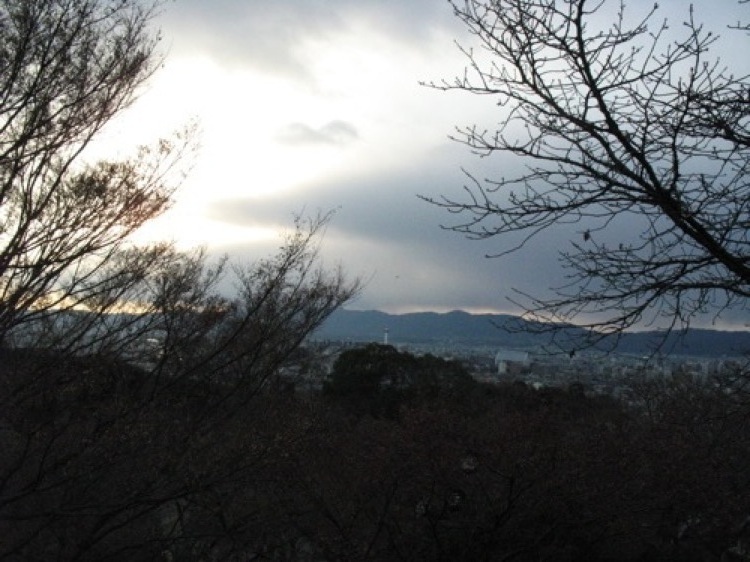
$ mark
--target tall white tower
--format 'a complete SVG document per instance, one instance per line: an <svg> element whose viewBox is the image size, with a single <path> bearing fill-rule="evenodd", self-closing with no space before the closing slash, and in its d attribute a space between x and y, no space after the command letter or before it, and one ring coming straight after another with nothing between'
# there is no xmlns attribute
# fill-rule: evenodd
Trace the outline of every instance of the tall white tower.
<svg viewBox="0 0 750 562"><path fill-rule="evenodd" d="M388 333L389 331L387 327L385 329L384 327L384 332L383 345L388 345Z"/></svg>

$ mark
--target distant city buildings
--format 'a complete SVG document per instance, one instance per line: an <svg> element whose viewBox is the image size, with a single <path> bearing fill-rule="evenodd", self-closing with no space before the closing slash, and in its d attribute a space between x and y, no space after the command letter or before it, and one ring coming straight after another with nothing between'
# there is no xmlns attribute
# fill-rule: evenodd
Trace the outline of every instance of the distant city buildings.
<svg viewBox="0 0 750 562"><path fill-rule="evenodd" d="M401 351L407 351L418 355L431 354L444 359L453 359L461 361L476 380L491 384L500 384L519 381L536 388L549 387L569 387L572 383L581 386L587 394L598 394L627 398L628 390L634 380L643 379L681 377L685 376L704 379L709 377L730 376L747 368L750 358L743 357L717 358L682 356L651 356L608 353L584 350L573 355L565 353L551 355L540 348L525 349L494 348L488 345L469 346L451 342L430 343L402 343L395 346ZM308 376L307 388L319 388L331 369L335 359L342 351L366 344L363 342L330 342L320 348L320 365L314 376Z"/></svg>
<svg viewBox="0 0 750 562"><path fill-rule="evenodd" d="M519 374L525 370L530 364L530 357L529 352L523 351L504 349L500 349L495 356L495 363L498 375L513 374Z"/></svg>

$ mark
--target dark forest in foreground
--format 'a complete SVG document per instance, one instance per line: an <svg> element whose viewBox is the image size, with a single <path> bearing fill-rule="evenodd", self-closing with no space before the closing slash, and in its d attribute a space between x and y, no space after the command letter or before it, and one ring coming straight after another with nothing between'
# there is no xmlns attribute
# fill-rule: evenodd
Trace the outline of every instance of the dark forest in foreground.
<svg viewBox="0 0 750 562"><path fill-rule="evenodd" d="M0 557L4 560L489 560L746 560L750 506L750 406L740 380L698 380L689 377L635 381L628 404L586 395L581 387L534 390L520 383L492 386L474 382L459 364L430 356L418 357L385 346L371 345L342 353L321 393L297 392L289 380L271 379L260 389L204 380L155 378L132 366L95 357L64 358L51 352L4 351L0 367L0 393L4 404L0 469ZM301 369L319 368L316 357L300 352L294 362Z"/></svg>

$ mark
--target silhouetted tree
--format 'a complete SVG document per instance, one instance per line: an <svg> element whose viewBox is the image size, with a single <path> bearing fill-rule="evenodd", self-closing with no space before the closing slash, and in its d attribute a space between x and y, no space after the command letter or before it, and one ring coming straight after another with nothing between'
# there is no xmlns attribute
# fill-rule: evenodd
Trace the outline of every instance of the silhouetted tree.
<svg viewBox="0 0 750 562"><path fill-rule="evenodd" d="M324 386L325 393L337 399L354 412L361 414L383 415L395 418L401 405L428 399L435 399L439 396L459 400L472 389L474 381L459 362L445 360L431 355L417 356L408 352L402 352L389 345L370 344L359 348L344 351L336 360L332 372Z"/></svg>
<svg viewBox="0 0 750 562"><path fill-rule="evenodd" d="M221 296L216 289L217 272L194 256L175 257L167 270L159 269L145 276L144 282L158 288L144 304L149 312L129 316L130 332L115 318L112 327L122 346L99 349L94 344L60 348L5 348L0 359L0 428L4 454L0 462L0 558L45 559L53 553L60 559L149 558L165 549L176 555L196 549L206 554L244 549L242 518L254 514L258 505L235 506L226 499L238 520L230 524L229 514L211 504L257 486L261 467L282 461L307 425L295 422L295 413L280 408L269 384L306 337L358 287L316 265L315 239L324 223L323 218L300 225L275 258L238 270L238 294L234 297ZM77 338L92 338L106 327L98 322L87 332L75 332ZM68 326L64 314L53 330Z"/></svg>
<svg viewBox="0 0 750 562"><path fill-rule="evenodd" d="M484 180L471 177L463 198L429 199L464 219L448 228L477 239L497 238L501 245L498 256L514 251L536 235L560 225L578 225L579 235L559 256L568 276L552 299L523 295L527 315L535 319L573 321L598 328L590 333L594 338L652 320L685 327L697 313L745 307L750 290L747 202L749 198L748 167L750 144L748 76L725 66L709 52L720 40L697 21L691 6L673 41L666 21L657 20L658 6L637 15L637 7L614 1L563 0L470 0L451 2L455 12L481 47L463 49L470 62L464 77L432 86L493 97L498 101L500 126L488 129L477 124L459 130L456 139L482 155L506 154L526 168L522 173Z"/></svg>
<svg viewBox="0 0 750 562"><path fill-rule="evenodd" d="M125 160L92 162L85 153L103 127L128 106L159 62L149 25L156 6L135 0L9 0L0 3L0 451L0 557L4 560L155 560L164 554L178 558L247 557L246 547L261 548L244 534L258 505L236 506L228 499L257 485L271 459L280 464L282 444L291 444L305 432L304 409L285 412L268 384L303 341L328 315L358 291L358 282L348 282L340 271L321 267L317 245L331 214L298 219L276 255L246 266L227 267L226 260L209 263L204 251L178 252L169 243L138 247L129 241L131 233L167 209L181 175L177 170L192 145L190 130ZM220 284L234 281L234 295Z"/></svg>
<svg viewBox="0 0 750 562"><path fill-rule="evenodd" d="M158 63L155 48L158 38L147 29L154 7L149 2L74 0L8 1L0 5L0 187L0 340L10 337L12 328L53 311L89 307L108 312L115 304L116 291L153 265L166 247L161 245L144 252L129 251L126 240L141 224L166 210L179 177L175 167L190 144L190 132L160 142L153 148L142 148L131 159L93 162L82 157L100 130L131 103Z"/></svg>

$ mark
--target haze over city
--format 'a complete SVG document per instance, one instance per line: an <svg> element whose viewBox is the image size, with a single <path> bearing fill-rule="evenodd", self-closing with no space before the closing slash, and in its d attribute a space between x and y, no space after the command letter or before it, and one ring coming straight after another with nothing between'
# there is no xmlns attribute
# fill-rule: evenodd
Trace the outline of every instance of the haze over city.
<svg viewBox="0 0 750 562"><path fill-rule="evenodd" d="M473 43L448 3L434 0L384 1L376 0L344 1L281 0L276 2L180 0L164 4L155 23L161 30L163 63L134 107L109 127L107 142L116 147L150 142L194 120L198 123L200 151L171 211L147 228L141 236L174 239L182 248L205 244L211 252L249 261L271 253L279 242L278 233L291 226L294 215L337 210L320 250L327 265L340 264L350 276L360 276L367 285L349 308L397 312L460 309L473 312L518 312L509 300L515 288L538 295L563 281L556 253L581 237L584 225L563 225L534 240L521 252L498 259L484 259L518 242L507 237L478 243L439 228L458 219L417 197L459 196L466 179L462 167L480 178L501 176L518 169L519 163L502 154L482 159L448 137L456 127L475 123L491 129L499 120L496 100L427 88L419 82L449 80L463 73L466 61L455 43L470 47ZM740 17L735 0L695 4L695 17L720 33ZM688 5L677 0L660 3L657 21L668 17L677 33L688 14ZM628 3L626 12L633 21L644 16L654 3L640 0ZM621 221L605 234L617 241L632 236L634 226ZM738 49L728 38L716 48L726 54Z"/></svg>

